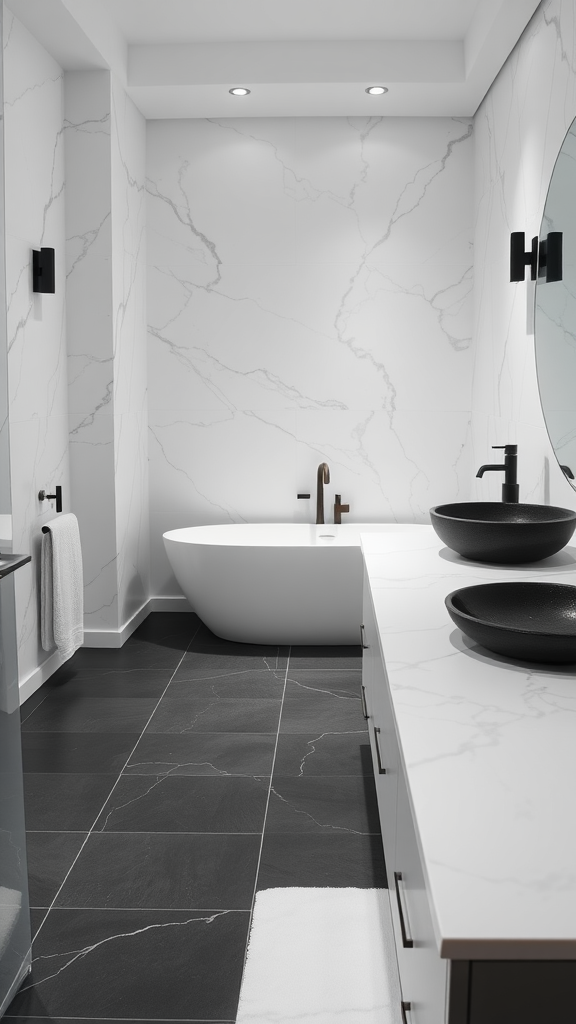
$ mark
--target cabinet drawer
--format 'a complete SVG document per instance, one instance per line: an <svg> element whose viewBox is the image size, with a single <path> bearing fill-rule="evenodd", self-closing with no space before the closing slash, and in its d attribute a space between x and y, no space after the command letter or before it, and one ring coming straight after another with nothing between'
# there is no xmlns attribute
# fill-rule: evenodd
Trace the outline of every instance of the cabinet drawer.
<svg viewBox="0 0 576 1024"><path fill-rule="evenodd" d="M394 875L388 879L403 1001L411 1005L406 1011L407 1024L444 1024L446 1017L448 962L440 958L437 949L424 879L403 770L399 768L398 777L396 843Z"/></svg>
<svg viewBox="0 0 576 1024"><path fill-rule="evenodd" d="M374 772L388 883L390 886L395 866L396 830L396 812L399 756L396 735L388 693L388 686L383 665L380 661L375 671L370 702L369 732L372 751Z"/></svg>
<svg viewBox="0 0 576 1024"><path fill-rule="evenodd" d="M370 593L365 588L364 597L363 661L363 677L365 708L368 718L368 725L386 868L388 881L393 877L396 836L396 801L398 758L398 749L391 704Z"/></svg>

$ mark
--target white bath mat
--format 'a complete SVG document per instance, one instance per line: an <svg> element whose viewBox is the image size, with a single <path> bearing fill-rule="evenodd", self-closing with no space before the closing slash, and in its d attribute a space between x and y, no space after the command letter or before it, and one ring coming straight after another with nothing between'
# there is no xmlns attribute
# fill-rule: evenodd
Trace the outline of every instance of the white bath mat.
<svg viewBox="0 0 576 1024"><path fill-rule="evenodd" d="M236 1024L400 1024L400 992L387 890L346 888L275 888L257 893Z"/></svg>

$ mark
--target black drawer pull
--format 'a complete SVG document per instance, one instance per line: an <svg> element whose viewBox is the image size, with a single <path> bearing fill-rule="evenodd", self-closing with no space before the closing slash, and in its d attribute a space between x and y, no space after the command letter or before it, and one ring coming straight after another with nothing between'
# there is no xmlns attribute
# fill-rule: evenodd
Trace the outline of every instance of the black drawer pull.
<svg viewBox="0 0 576 1024"><path fill-rule="evenodd" d="M374 731L376 752L377 756L378 770L379 774L387 774L387 770L383 767L380 748L379 737L381 733L380 727L375 727Z"/></svg>
<svg viewBox="0 0 576 1024"><path fill-rule="evenodd" d="M402 872L394 872L394 880L399 914L402 938L402 944L404 948L413 948L413 940L407 937L400 895L399 882L403 880Z"/></svg>
<svg viewBox="0 0 576 1024"><path fill-rule="evenodd" d="M361 701L363 718L367 720L369 716L366 703L365 693L365 689L364 685L361 685Z"/></svg>
<svg viewBox="0 0 576 1024"><path fill-rule="evenodd" d="M365 629L364 624L361 624L360 628L361 636L361 647L364 649L369 649L370 645L366 644L365 641Z"/></svg>
<svg viewBox="0 0 576 1024"><path fill-rule="evenodd" d="M408 1001L401 1001L401 1010L402 1020L403 1024L409 1024L406 1016L406 1011L411 1011L411 1003Z"/></svg>

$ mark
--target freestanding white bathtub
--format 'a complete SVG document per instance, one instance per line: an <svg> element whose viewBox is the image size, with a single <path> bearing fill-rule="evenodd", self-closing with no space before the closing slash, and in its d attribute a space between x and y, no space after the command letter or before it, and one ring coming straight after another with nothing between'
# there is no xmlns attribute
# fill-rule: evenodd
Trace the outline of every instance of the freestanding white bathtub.
<svg viewBox="0 0 576 1024"><path fill-rule="evenodd" d="M341 525L275 524L239 524L190 527L167 532L163 536L168 557L177 580L192 607L211 630L223 638L248 643L268 644L345 645L359 643L362 606L362 561L359 534L369 532L408 532L419 528L402 524L346 524Z"/></svg>

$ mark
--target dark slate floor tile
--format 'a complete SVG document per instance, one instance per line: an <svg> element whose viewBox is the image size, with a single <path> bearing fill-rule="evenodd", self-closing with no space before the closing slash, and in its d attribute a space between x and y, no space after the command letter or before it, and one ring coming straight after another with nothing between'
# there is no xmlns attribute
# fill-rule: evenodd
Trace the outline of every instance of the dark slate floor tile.
<svg viewBox="0 0 576 1024"><path fill-rule="evenodd" d="M362 673L358 670L350 669L345 671L329 670L303 670L291 668L287 673L286 692L287 697L324 695L328 696L332 695L336 698L360 699Z"/></svg>
<svg viewBox="0 0 576 1024"><path fill-rule="evenodd" d="M230 674L218 677L190 679L180 679L172 681L166 693L167 700L182 697L226 699L262 699L281 700L283 695L285 670L276 674L265 672L257 672L241 674Z"/></svg>
<svg viewBox="0 0 576 1024"><path fill-rule="evenodd" d="M214 654L221 656L255 657L264 660L279 669L286 667L288 659L289 647L276 645L262 645L242 643L216 638L211 639L198 632L189 645L187 653Z"/></svg>
<svg viewBox="0 0 576 1024"><path fill-rule="evenodd" d="M250 910L260 849L260 835L217 835L101 833L91 835L74 866L56 902L56 906L66 908L135 909L200 909L208 907L235 910Z"/></svg>
<svg viewBox="0 0 576 1024"><path fill-rule="evenodd" d="M178 697L173 699L167 695L160 704L147 729L149 733L235 732L262 733L273 733L277 730L281 704L280 700L224 699L205 697Z"/></svg>
<svg viewBox="0 0 576 1024"><path fill-rule="evenodd" d="M47 910L44 908L39 909L37 908L31 908L30 912L31 932L33 941L39 929L46 918L47 914Z"/></svg>
<svg viewBox="0 0 576 1024"><path fill-rule="evenodd" d="M160 698L169 683L172 674L170 670L148 670L127 668L120 670L109 668L98 671L78 670L71 671L66 675L57 673L46 685L47 690L52 698L57 697L69 698L74 697L113 698Z"/></svg>
<svg viewBox="0 0 576 1024"><path fill-rule="evenodd" d="M108 732L123 733L140 732L145 726L158 702L155 698L72 697L68 698L49 696L38 708L23 725L23 731L64 732Z"/></svg>
<svg viewBox="0 0 576 1024"><path fill-rule="evenodd" d="M138 740L139 733L68 733L32 732L22 731L22 751L24 772L79 773L104 773L119 774Z"/></svg>
<svg viewBox="0 0 576 1024"><path fill-rule="evenodd" d="M180 695L199 696L216 696L232 698L236 697L281 699L283 691L286 672L285 668L274 669L275 658L266 666L265 659L224 655L219 657L209 654L195 654L187 654L170 685L168 697Z"/></svg>
<svg viewBox="0 0 576 1024"><path fill-rule="evenodd" d="M323 732L356 732L366 728L366 721L363 716L360 699L355 697L337 697L329 693L310 694L304 698L300 695L286 695L283 703L280 730L280 734L293 733L303 734L315 732L319 735Z"/></svg>
<svg viewBox="0 0 576 1024"><path fill-rule="evenodd" d="M94 1019L105 1018L182 1021L195 1020L235 1020L249 919L248 912L217 912L56 910L51 911L37 938L32 976L24 984L8 1010L11 1015Z"/></svg>
<svg viewBox="0 0 576 1024"><path fill-rule="evenodd" d="M95 673L105 670L142 669L146 671L163 670L173 672L177 667L183 655L183 650L181 646L172 646L169 641L165 644L130 638L123 647L118 649L90 648L80 648L74 656L74 669L78 669L82 673L86 672Z"/></svg>
<svg viewBox="0 0 576 1024"><path fill-rule="evenodd" d="M191 679L227 678L231 676L249 676L263 672L272 675L275 683L278 676L284 677L287 660L285 656L280 656L276 647L272 653L231 653L225 648L207 648L202 651L191 649L185 655L174 676L174 682Z"/></svg>
<svg viewBox="0 0 576 1024"><path fill-rule="evenodd" d="M242 777L186 777L170 776L155 780L140 776L122 776L102 813L95 831L143 832L252 833L261 831L265 810L268 786L268 780Z"/></svg>
<svg viewBox="0 0 576 1024"><path fill-rule="evenodd" d="M326 732L301 735L286 734L279 737L274 766L274 774L280 776L373 776L373 771L369 739L365 729L356 732L336 733Z"/></svg>
<svg viewBox="0 0 576 1024"><path fill-rule="evenodd" d="M20 710L21 722L24 723L49 694L48 686L45 684L37 690L21 705Z"/></svg>
<svg viewBox="0 0 576 1024"><path fill-rule="evenodd" d="M227 678L185 679L172 681L166 693L166 698L188 697L201 698L206 697L220 699L259 699L282 700L284 685L284 669L276 677L271 673L264 672L247 674L242 677L230 674Z"/></svg>
<svg viewBox="0 0 576 1024"><path fill-rule="evenodd" d="M380 829L374 781L365 777L312 777L291 778L274 776L266 820L266 833L303 833L336 834L350 832L364 835L380 833Z"/></svg>
<svg viewBox="0 0 576 1024"><path fill-rule="evenodd" d="M336 887L381 888L387 886L386 875L381 837L372 835L337 834L323 835L276 835L265 833L257 884L258 890L277 887Z"/></svg>
<svg viewBox="0 0 576 1024"><path fill-rule="evenodd" d="M115 775L30 773L24 776L24 791L26 826L29 831L88 831L91 827L117 779Z"/></svg>
<svg viewBox="0 0 576 1024"><path fill-rule="evenodd" d="M158 612L150 614L131 636L128 642L135 642L146 641L169 646L173 644L184 648L197 632L202 623L199 617L194 612Z"/></svg>
<svg viewBox="0 0 576 1024"><path fill-rule="evenodd" d="M145 732L123 773L131 775L155 775L205 776L234 775L265 776L271 774L276 738L274 734L227 733L201 733L188 735L168 734L157 734Z"/></svg>
<svg viewBox="0 0 576 1024"><path fill-rule="evenodd" d="M27 853L30 902L31 907L49 907L81 847L86 837L86 833L78 832L27 832Z"/></svg>
<svg viewBox="0 0 576 1024"><path fill-rule="evenodd" d="M361 669L361 646L340 646L291 646L289 669L312 669L316 670L337 669L343 670L348 669Z"/></svg>

